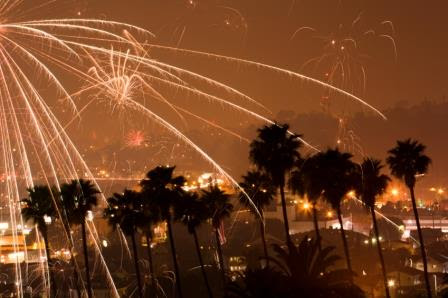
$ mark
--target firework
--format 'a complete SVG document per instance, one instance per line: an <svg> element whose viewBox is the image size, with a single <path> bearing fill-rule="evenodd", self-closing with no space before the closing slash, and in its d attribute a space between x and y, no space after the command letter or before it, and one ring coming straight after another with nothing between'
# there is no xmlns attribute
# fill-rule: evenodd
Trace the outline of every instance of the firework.
<svg viewBox="0 0 448 298"><path fill-rule="evenodd" d="M134 147L139 147L143 145L147 142L147 139L143 131L139 130L131 130L126 136L125 143L127 147L136 148Z"/></svg>
<svg viewBox="0 0 448 298"><path fill-rule="evenodd" d="M175 21L173 25L165 27L165 31L171 29L177 47L181 46L190 27L199 21L205 26L228 30L237 33L244 43L247 34L248 26L246 19L240 11L230 6L222 5L218 2L203 0L185 0L182 2L184 10L181 16Z"/></svg>
<svg viewBox="0 0 448 298"><path fill-rule="evenodd" d="M149 54L151 49L220 59L228 62L263 68L301 80L307 80L356 100L377 111L359 98L329 84L300 74L256 62L154 44L154 35L150 31L128 24L104 20L76 18L72 19L65 18L37 20L33 15L40 15L56 1L45 2L41 5L21 0L4 0L0 5L0 13L2 20L0 27L0 149L0 163L5 179L1 186L3 204L8 206L8 215L14 242L14 254L20 254L25 249L18 245L21 235L18 227L26 224L21 220L19 202L24 189L31 187L36 181L50 185L57 185L68 180L82 177L96 181L87 164L66 131L67 127L81 116L92 102L110 107L111 114L136 113L159 125L194 150L207 161L226 179L237 186L236 181L199 146L184 134L181 125L176 125L173 116L185 125L187 117L192 117L207 125L237 136L234 132L215 123L205 115L201 115L191 110L189 105L182 106L167 95L166 89L187 94L193 99L218 108L224 106L266 123L272 123L264 106L248 96L229 86L202 75L153 58ZM101 240L92 221L88 221L88 230L94 245L99 264L107 279L111 296L119 296L100 249ZM16 262L15 274L18 296L22 296L25 287L33 277ZM54 108L63 105L73 112L73 119L65 123L57 115ZM79 109L79 96L88 94L90 99L88 104ZM41 268L44 283L42 288L49 289L47 268ZM66 236L71 253L75 253L75 244L68 232ZM141 137L133 135L132 142L142 143ZM216 89L221 96L211 95L209 88ZM26 249L23 256L28 264ZM159 110L170 111L162 114ZM38 250L44 256L45 252Z"/></svg>
<svg viewBox="0 0 448 298"><path fill-rule="evenodd" d="M313 73L318 78L329 84L340 88L354 94L362 94L365 92L367 80L367 73L365 63L372 55L368 50L373 44L384 40L391 45L392 53L395 59L397 58L397 51L394 38L395 30L392 22L388 21L384 21L379 23L376 29L369 28L365 29L362 24L362 13L359 13L354 20L347 25L340 23L335 31L328 34L321 34L316 28L305 26L298 28L292 35L291 40L298 39L302 41L318 41L321 48L319 55L311 58L302 64L301 71ZM331 90L327 89L321 98L321 104L325 111L330 112L334 118L338 121L338 131L336 141L337 145L342 147L347 150L364 154L358 138L348 123L348 118L343 114L338 114L330 111L331 98L339 96Z"/></svg>
<svg viewBox="0 0 448 298"><path fill-rule="evenodd" d="M371 55L368 50L369 46L374 42L384 39L390 43L393 52L393 56L397 58L397 52L394 37L394 29L393 24L389 21L385 21L381 22L376 30L370 28L364 29L362 25L362 13L361 13L348 25L340 23L335 31L328 34L322 34L315 28L306 26L298 28L293 34L291 39L318 41L321 47L321 53L317 56L311 58L304 63L301 69L304 71L310 70L322 80L334 86L337 86L352 93L361 93L365 90L367 77L365 65L365 62Z"/></svg>

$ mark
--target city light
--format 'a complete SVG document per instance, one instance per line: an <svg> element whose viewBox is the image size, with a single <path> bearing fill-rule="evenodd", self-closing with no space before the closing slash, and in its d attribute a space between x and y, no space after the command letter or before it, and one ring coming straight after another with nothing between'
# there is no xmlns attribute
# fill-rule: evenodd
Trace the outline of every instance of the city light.
<svg viewBox="0 0 448 298"><path fill-rule="evenodd" d="M304 202L306 203L303 203L303 209L305 210L309 210L311 206L308 202Z"/></svg>
<svg viewBox="0 0 448 298"><path fill-rule="evenodd" d="M50 216L44 215L44 222L48 225L52 223L52 218Z"/></svg>
<svg viewBox="0 0 448 298"><path fill-rule="evenodd" d="M431 187L429 190L432 192L434 192L440 195L444 194L445 190L444 192L444 188L440 187Z"/></svg>
<svg viewBox="0 0 448 298"><path fill-rule="evenodd" d="M9 227L9 223L5 222L1 222L0 225L0 230L7 230Z"/></svg>
<svg viewBox="0 0 448 298"><path fill-rule="evenodd" d="M427 238L428 256L437 256L443 240L448 243L448 185L441 174L442 164L430 172L429 160L439 161L444 147L434 146L434 132L418 108L394 109L399 103L394 93L418 96L418 90L438 90L421 78L395 71L377 58L397 58L396 42L413 33L416 41L436 48L438 60L413 49L416 65L443 67L442 35L436 45L418 35L436 40L434 32L411 30L401 38L402 25L395 35L396 13L388 13L389 5L377 16L370 16L377 11L356 14L358 8L338 8L337 17L328 18L328 5L309 9L296 3L265 5L214 4L199 0L185 0L159 7L154 4L90 5L84 0L72 7L58 7L51 1L4 0L0 7L1 66L0 107L2 153L0 205L0 275L1 297L53 297L61 295L121 297L128 294L138 296L158 295L193 296L200 288L211 296L223 296L220 284L245 290L250 297L264 291L271 298L287 293L312 293L319 297L336 295L349 284L357 293L398 295L423 291L424 278L431 297L427 268L422 273L419 267L429 261L437 295L437 278L442 278L447 263L442 257L425 260L423 238ZM393 121L371 124L370 113L358 113L347 101L353 100L386 120L386 116L361 98L372 98L372 86L389 92L389 83L412 79L379 99ZM397 142L397 148L391 148L397 131L429 142L412 154L413 140ZM337 274L344 255L355 264L353 274ZM407 14L403 3L402 16L423 15L422 24L438 20L428 11ZM311 272L290 259L323 261ZM300 18L303 14L313 16L296 30L283 22ZM263 18L266 10L279 10L274 6L281 6L279 19ZM238 31L266 29L258 38ZM108 19L114 15L129 17L130 24ZM267 57L262 42L279 51ZM311 91L313 108L300 98ZM431 156L417 160L427 144ZM226 47L208 50L218 40ZM420 126L416 130L412 116L417 114ZM297 271L300 281L285 274ZM309 143L301 137L302 123ZM384 71L369 73L372 65ZM243 58L233 49L244 48ZM423 184L414 177L427 175ZM418 70L412 63L403 63L408 68ZM246 60L245 56L272 63ZM205 273L212 268L217 278ZM273 120L278 114L284 125ZM375 54L375 39L381 41ZM144 20L132 12L143 12ZM313 114L324 111L323 119ZM260 283L262 277L275 277ZM157 275L165 279L157 284ZM404 143L410 150L400 150ZM287 98L272 102L271 98Z"/></svg>
<svg viewBox="0 0 448 298"><path fill-rule="evenodd" d="M86 219L89 221L93 221L94 217L93 213L90 209L89 211L88 209Z"/></svg>

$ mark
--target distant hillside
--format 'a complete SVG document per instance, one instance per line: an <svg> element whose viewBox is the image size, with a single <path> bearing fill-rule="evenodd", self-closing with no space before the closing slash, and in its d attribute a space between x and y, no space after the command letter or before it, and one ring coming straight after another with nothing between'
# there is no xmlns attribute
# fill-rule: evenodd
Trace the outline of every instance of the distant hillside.
<svg viewBox="0 0 448 298"><path fill-rule="evenodd" d="M385 158L387 150L393 147L397 139L414 138L424 143L428 147L427 152L434 161L427 178L423 180L422 185L448 186L448 159L447 155L448 141L448 101L436 102L424 101L418 105L408 106L404 103L383 111L389 120L385 121L371 115L359 113L343 120L346 128L341 138L342 144L355 151L358 158L363 154L380 158ZM294 131L302 133L308 141L322 148L336 145L338 130L338 119L332 117L323 113L297 114L290 111L283 111L278 114L278 120L290 123Z"/></svg>

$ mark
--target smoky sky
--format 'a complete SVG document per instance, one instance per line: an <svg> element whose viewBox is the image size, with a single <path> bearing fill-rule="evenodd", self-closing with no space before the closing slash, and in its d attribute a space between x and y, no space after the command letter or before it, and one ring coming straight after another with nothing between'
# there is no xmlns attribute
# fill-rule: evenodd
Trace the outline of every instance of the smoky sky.
<svg viewBox="0 0 448 298"><path fill-rule="evenodd" d="M315 39L290 40L294 31L303 26L313 27L320 36L328 36L337 32L342 25L356 40L360 31L376 30L377 34L392 33L380 24L385 21L392 21L395 31L392 35L396 44L398 55L395 59L391 45L384 39L379 39L360 48L367 75L366 89L353 91L381 109L397 105L404 101L414 103L427 99L442 99L447 92L446 81L448 42L446 36L448 25L447 13L448 5L446 1L412 1L307 0L253 0L223 1L211 0L207 1L195 0L192 6L188 0L135 0L131 1L111 0L86 1L83 13L90 17L103 17L127 22L141 26L151 30L157 34L157 41L165 44L176 45L179 40L180 31L185 30L180 46L186 48L246 58L298 71L307 60L322 53L322 43ZM297 91L284 90L290 87L274 81L267 91L257 79L256 73L249 78L245 76L245 82L233 83L261 101L266 103L274 110L281 110L283 105L294 108L290 102L307 95L292 93ZM245 20L247 28L244 33L238 18L231 14L222 11L221 7L228 7L236 10ZM349 32L351 23L361 14L358 32ZM223 73L216 74L212 69L208 71L222 80L231 80ZM322 79L320 74L307 70L307 74Z"/></svg>
<svg viewBox="0 0 448 298"><path fill-rule="evenodd" d="M444 133L440 128L446 126L446 103L429 105L428 101L443 102L447 93L446 79L448 44L446 32L448 28L448 1L334 0L226 0L180 0L84 0L77 3L81 16L121 21L145 28L156 34L154 43L252 60L303 73L318 79L325 79L323 69L303 66L310 59L326 53L323 44L328 37L354 39L359 51L354 54L355 64L364 66L367 85L361 87L360 72L351 73L353 84L344 87L384 112L390 120L384 121L376 116L357 114L368 109L330 93L330 111L338 110L337 116L349 117L348 127L367 154L383 159L396 140L410 137L424 141L433 160L432 174L426 181L425 187L447 184L446 163ZM178 54L165 55L151 49L152 57L221 81L253 97L271 110L273 114L266 116L291 123L295 129L320 148L334 146L338 131L336 118L322 107L322 97L329 95L321 88L300 82L278 73L236 63L219 61L215 59ZM224 168L237 176L247 168L247 145L229 142L206 142L210 139L198 133L193 139L222 164ZM215 114L199 106L191 108L203 112L206 117L226 118L220 120L224 126L233 129L250 139L260 123L252 124L243 121L240 114L233 114L226 111ZM312 27L312 34L291 38L298 28ZM374 32L374 39L369 32Z"/></svg>

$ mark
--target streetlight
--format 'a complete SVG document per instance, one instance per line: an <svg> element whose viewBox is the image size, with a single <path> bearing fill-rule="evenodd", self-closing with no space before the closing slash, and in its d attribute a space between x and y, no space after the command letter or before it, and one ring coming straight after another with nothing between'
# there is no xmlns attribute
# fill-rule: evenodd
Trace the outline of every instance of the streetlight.
<svg viewBox="0 0 448 298"><path fill-rule="evenodd" d="M399 194L399 190L397 188L393 188L391 191L392 196L397 197Z"/></svg>
<svg viewBox="0 0 448 298"><path fill-rule="evenodd" d="M307 202L306 201L303 205L303 209L306 210L307 210L311 207L309 203Z"/></svg>
<svg viewBox="0 0 448 298"><path fill-rule="evenodd" d="M52 218L50 216L44 215L44 220L45 224L49 225L50 224L52 223Z"/></svg>

